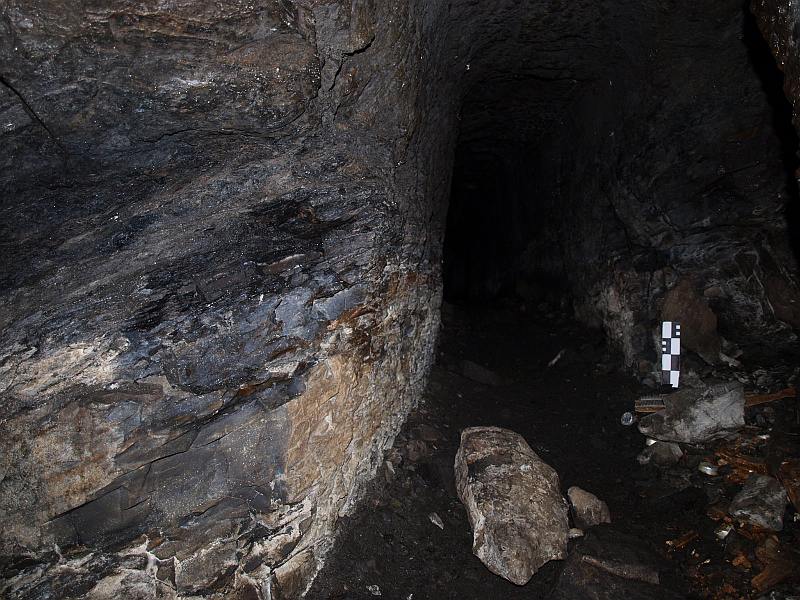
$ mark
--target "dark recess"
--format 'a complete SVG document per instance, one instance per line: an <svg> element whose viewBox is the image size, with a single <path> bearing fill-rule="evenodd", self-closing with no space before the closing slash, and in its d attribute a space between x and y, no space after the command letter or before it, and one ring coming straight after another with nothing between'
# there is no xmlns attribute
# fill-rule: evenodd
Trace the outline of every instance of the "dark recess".
<svg viewBox="0 0 800 600"><path fill-rule="evenodd" d="M800 173L800 159L798 155L799 140L797 132L792 123L792 107L784 93L784 77L775 60L766 42L759 31L755 18L748 8L749 3L745 3L744 10L745 17L743 21L743 41L747 47L752 67L759 79L772 111L772 127L781 144L781 154L785 170L787 202L785 212L789 242L796 258L800 259L800 194L797 178Z"/></svg>

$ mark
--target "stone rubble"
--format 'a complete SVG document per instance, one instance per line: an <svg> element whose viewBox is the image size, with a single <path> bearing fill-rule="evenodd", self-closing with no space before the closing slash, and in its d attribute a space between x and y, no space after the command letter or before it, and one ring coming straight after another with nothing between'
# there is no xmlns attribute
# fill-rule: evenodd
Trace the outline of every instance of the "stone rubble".
<svg viewBox="0 0 800 600"><path fill-rule="evenodd" d="M678 463L683 456L683 452L678 444L671 442L658 441L646 447L637 457L638 464L653 464L661 466L670 466Z"/></svg>
<svg viewBox="0 0 800 600"><path fill-rule="evenodd" d="M455 462L456 485L459 497L465 506L473 532L473 553L494 573L518 585L524 585L542 565L551 560L559 560L565 558L569 527L566 503L561 495L558 475L549 465L545 464L520 435L509 430L496 427L471 427L463 431Z"/></svg>
<svg viewBox="0 0 800 600"><path fill-rule="evenodd" d="M774 531L781 531L783 527L783 516L788 500L786 492L778 480L766 475L752 474L747 480L743 487L733 499L729 507L729 513L732 517L755 526Z"/></svg>
<svg viewBox="0 0 800 600"><path fill-rule="evenodd" d="M570 503L573 520L576 527L585 530L601 523L611 523L611 517L609 509L606 503L598 498L593 494L577 486L573 486L568 489L567 493Z"/></svg>

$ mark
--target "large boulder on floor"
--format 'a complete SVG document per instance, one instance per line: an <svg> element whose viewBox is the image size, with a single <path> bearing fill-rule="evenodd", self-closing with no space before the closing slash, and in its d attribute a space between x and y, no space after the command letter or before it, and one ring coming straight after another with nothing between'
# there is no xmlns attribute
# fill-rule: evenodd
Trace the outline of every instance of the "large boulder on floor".
<svg viewBox="0 0 800 600"><path fill-rule="evenodd" d="M494 573L518 585L524 585L540 567L548 561L565 557L569 528L567 506L560 492L559 477L553 468L543 462L520 435L512 431L496 427L471 427L461 433L461 443L455 459L455 475L458 494L467 509L469 520L473 530L473 553Z"/></svg>
<svg viewBox="0 0 800 600"><path fill-rule="evenodd" d="M732 501L729 507L730 515L740 520L758 527L775 531L780 531L783 527L783 516L788 500L786 492L780 483L775 479L767 475L751 474L742 488Z"/></svg>
<svg viewBox="0 0 800 600"><path fill-rule="evenodd" d="M745 399L742 385L738 381L701 388L685 388L664 398L665 409L648 415L639 420L639 432L658 440L689 443L703 442L712 439L729 430L737 429L744 425L744 411Z"/></svg>
<svg viewBox="0 0 800 600"><path fill-rule="evenodd" d="M609 509L606 503L593 494L576 486L571 486L567 492L575 526L581 529L587 529L601 523L611 523L611 518Z"/></svg>

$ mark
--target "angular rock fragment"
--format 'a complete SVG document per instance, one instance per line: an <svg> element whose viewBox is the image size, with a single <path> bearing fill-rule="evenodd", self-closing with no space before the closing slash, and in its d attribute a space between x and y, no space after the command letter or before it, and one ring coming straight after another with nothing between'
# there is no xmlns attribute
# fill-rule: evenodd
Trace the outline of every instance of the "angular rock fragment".
<svg viewBox="0 0 800 600"><path fill-rule="evenodd" d="M576 485L568 489L567 493L570 503L574 522L577 527L584 530L602 523L611 523L611 519L610 512L606 503L598 498L593 494L584 490Z"/></svg>
<svg viewBox="0 0 800 600"><path fill-rule="evenodd" d="M489 386L500 386L504 384L503 379L495 372L472 361L464 360L461 366L463 376L477 383Z"/></svg>
<svg viewBox="0 0 800 600"><path fill-rule="evenodd" d="M646 447L637 457L637 461L641 464L653 464L661 466L670 466L675 464L683 457L683 452L678 444L671 442L658 441Z"/></svg>
<svg viewBox="0 0 800 600"><path fill-rule="evenodd" d="M550 466L544 463L519 434L497 427L471 427L462 432L460 446L455 459L455 475L458 494L467 509L469 520L473 530L473 553L493 572L518 585L524 585L541 566L552 559L564 559L569 529L566 503L561 495L558 475Z"/></svg>
<svg viewBox="0 0 800 600"><path fill-rule="evenodd" d="M745 400L742 385L737 382L732 382L699 389L693 388L686 388L664 397L665 409L648 415L640 419L638 427L640 432L653 438L664 441L695 443L710 440L729 430L736 429L744 425L744 408Z"/></svg>
<svg viewBox="0 0 800 600"><path fill-rule="evenodd" d="M549 600L617 600L622 598L641 600L671 600L685 597L661 584L660 571L667 566L662 559L639 539L617 532L608 525L601 525L587 532L586 536L578 541L566 561L564 568L552 593L548 596Z"/></svg>
<svg viewBox="0 0 800 600"><path fill-rule="evenodd" d="M752 474L748 479L742 489L733 499L729 508L729 513L733 517L758 527L775 531L780 531L783 527L783 515L788 501L786 492L777 480L766 475Z"/></svg>

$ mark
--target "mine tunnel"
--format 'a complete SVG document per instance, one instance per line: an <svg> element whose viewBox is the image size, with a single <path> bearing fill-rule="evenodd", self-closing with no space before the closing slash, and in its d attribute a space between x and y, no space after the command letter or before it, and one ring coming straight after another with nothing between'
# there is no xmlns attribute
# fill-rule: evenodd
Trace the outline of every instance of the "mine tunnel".
<svg viewBox="0 0 800 600"><path fill-rule="evenodd" d="M126 1L72 4L0 0L0 399L0 596L10 598L500 599L513 598L791 598L797 593L800 479L800 421L795 388L800 356L798 132L800 8L783 0L680 3L661 0L426 2L271 0L226 3Z"/></svg>

